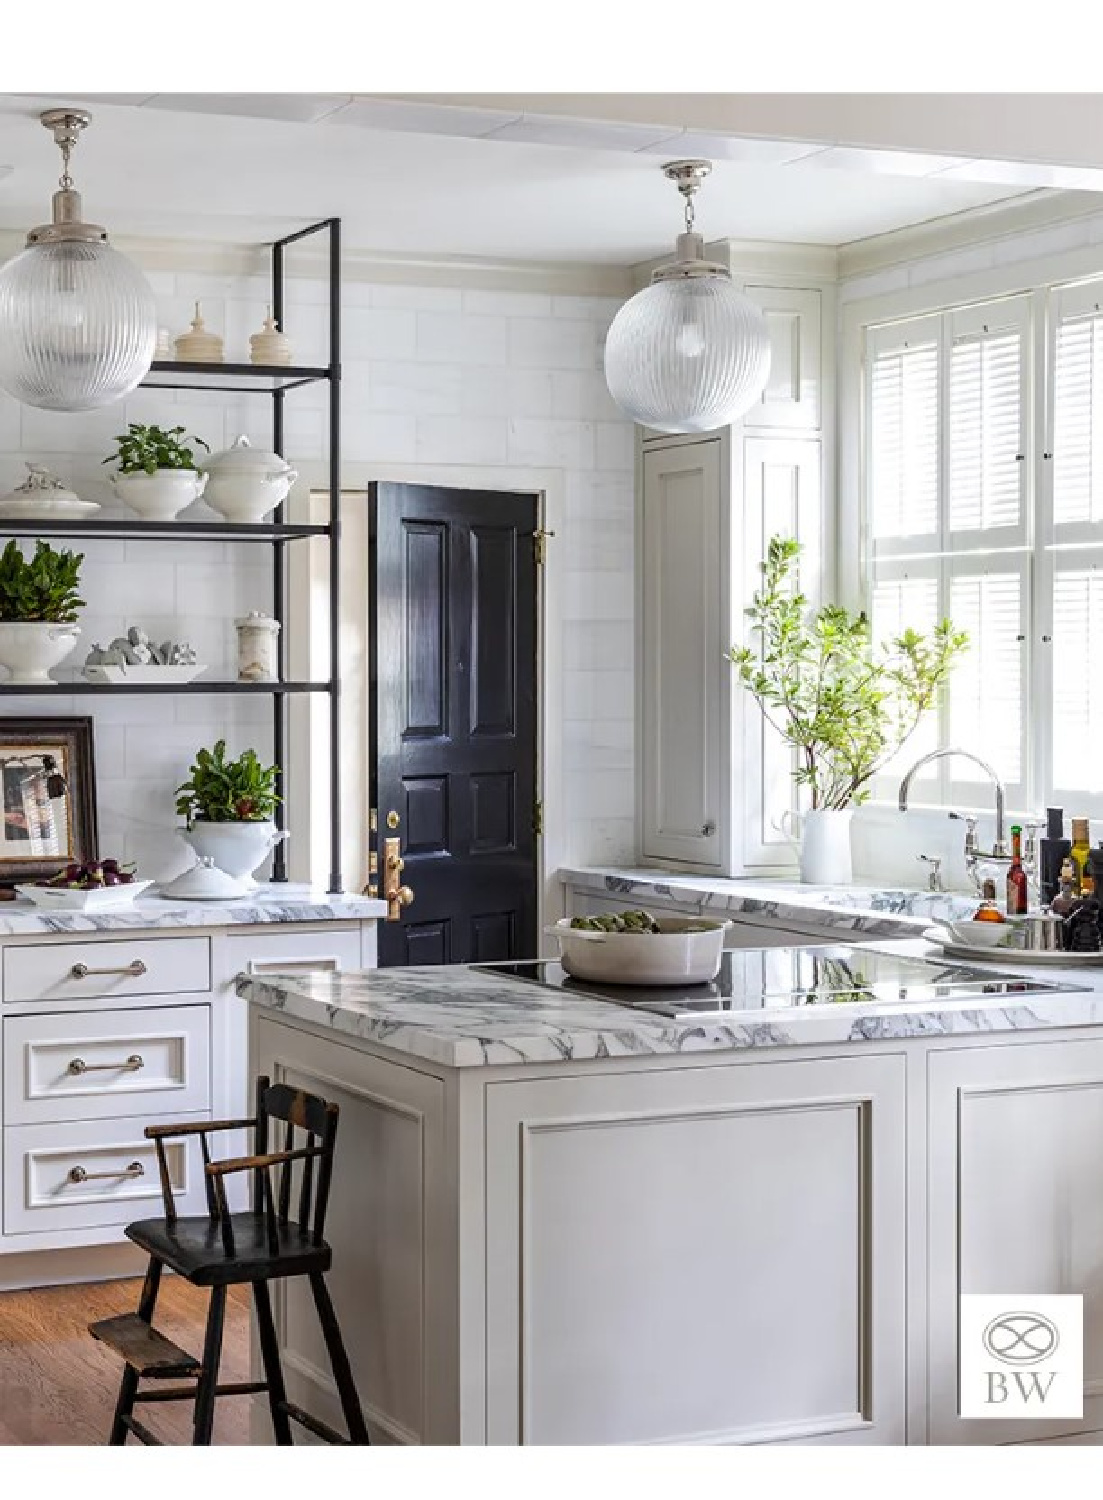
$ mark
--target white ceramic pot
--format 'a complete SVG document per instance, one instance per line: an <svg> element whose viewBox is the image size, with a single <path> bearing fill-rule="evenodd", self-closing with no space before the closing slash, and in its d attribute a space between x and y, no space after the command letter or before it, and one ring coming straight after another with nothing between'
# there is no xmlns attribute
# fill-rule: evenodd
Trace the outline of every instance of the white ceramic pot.
<svg viewBox="0 0 1103 1500"><path fill-rule="evenodd" d="M0 621L0 662L10 673L9 684L30 685L57 685L48 672L68 656L78 641L80 631L76 625L44 622L14 622Z"/></svg>
<svg viewBox="0 0 1103 1500"><path fill-rule="evenodd" d="M709 983L719 972L725 936L731 922L689 917L658 916L659 933L610 933L573 929L567 917L544 930L558 939L562 966L572 978L607 984L651 986Z"/></svg>
<svg viewBox="0 0 1103 1500"><path fill-rule="evenodd" d="M852 882L851 826L852 808L837 810L810 810L800 814L786 813L781 822L782 830L795 841L799 831L799 861L801 882L808 884L831 886L846 886ZM793 833L785 826L791 824Z"/></svg>
<svg viewBox="0 0 1103 1500"><path fill-rule="evenodd" d="M171 521L184 509L202 496L207 484L207 475L193 469L159 469L153 474L140 473L114 474L112 483L116 496L131 510L143 519L154 521Z"/></svg>
<svg viewBox="0 0 1103 1500"><path fill-rule="evenodd" d="M229 448L204 460L201 466L209 477L206 494L206 502L228 520L240 523L255 523L260 521L285 499L298 474L281 456L271 451L253 448L246 436L242 435Z"/></svg>
<svg viewBox="0 0 1103 1500"><path fill-rule="evenodd" d="M179 829L180 835L192 848L199 859L210 859L215 868L234 878L254 885L251 876L277 844L289 836L286 830L277 830L271 821L212 822L197 820L191 829Z"/></svg>

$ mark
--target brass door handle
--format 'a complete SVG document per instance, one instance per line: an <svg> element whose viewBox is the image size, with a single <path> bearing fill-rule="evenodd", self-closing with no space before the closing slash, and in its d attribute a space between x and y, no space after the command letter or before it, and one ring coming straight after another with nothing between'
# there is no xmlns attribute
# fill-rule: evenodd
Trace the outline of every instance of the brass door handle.
<svg viewBox="0 0 1103 1500"><path fill-rule="evenodd" d="M144 1060L141 1055L136 1053L130 1055L125 1061L117 1062L106 1062L89 1064L79 1057L75 1057L69 1062L67 1071L74 1075L81 1075L89 1071L109 1070L116 1071L138 1071L144 1066Z"/></svg>
<svg viewBox="0 0 1103 1500"><path fill-rule="evenodd" d="M384 870L383 895L388 904L387 921L396 921L400 919L402 908L409 905L414 899L414 892L409 886L400 884L400 875L405 866L405 862L400 853L401 845L398 836L383 840L383 858Z"/></svg>
<svg viewBox="0 0 1103 1500"><path fill-rule="evenodd" d="M409 886L401 885L395 893L395 898L400 905L404 907L410 905L415 899L413 890Z"/></svg>
<svg viewBox="0 0 1103 1500"><path fill-rule="evenodd" d="M147 973L147 965L140 959L135 959L125 966L93 968L82 962L72 965L70 972L72 978L81 979L91 976L99 976L122 975L132 977L139 977Z"/></svg>
<svg viewBox="0 0 1103 1500"><path fill-rule="evenodd" d="M134 1160L125 1169L97 1172L88 1172L83 1166L77 1165L71 1168L68 1174L68 1180L74 1184L86 1182L92 1180L128 1178L137 1178L143 1176L145 1170L143 1165L140 1161Z"/></svg>

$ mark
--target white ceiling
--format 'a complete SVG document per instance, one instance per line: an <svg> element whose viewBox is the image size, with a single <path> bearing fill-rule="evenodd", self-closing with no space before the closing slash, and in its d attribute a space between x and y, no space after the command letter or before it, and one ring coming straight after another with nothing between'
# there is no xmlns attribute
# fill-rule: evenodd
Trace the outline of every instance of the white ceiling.
<svg viewBox="0 0 1103 1500"><path fill-rule="evenodd" d="M630 264L663 254L680 226L680 201L658 169L664 160L710 147L717 162L698 203L698 226L706 236L836 245L1021 194L1023 186L955 180L952 159L900 154L883 160L818 144L756 140L693 140L678 132L626 125L618 136L588 132L585 123L397 104L339 96L134 96L93 103L94 123L75 153L74 172L89 217L119 236L193 237L230 243L259 243L316 218L341 215L347 245L377 252ZM38 110L76 100L0 94L0 169L0 227L23 230L46 219L59 165L56 149L37 119Z"/></svg>

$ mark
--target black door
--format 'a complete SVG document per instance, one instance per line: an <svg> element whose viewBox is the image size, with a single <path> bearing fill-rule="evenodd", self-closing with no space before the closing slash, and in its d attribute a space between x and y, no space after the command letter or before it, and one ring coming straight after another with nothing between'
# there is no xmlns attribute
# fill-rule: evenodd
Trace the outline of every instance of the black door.
<svg viewBox="0 0 1103 1500"><path fill-rule="evenodd" d="M401 881L414 895L398 921L379 923L379 965L491 961L537 954L536 761L536 496L381 483L371 487L373 755L380 893L385 888L387 839L400 840Z"/></svg>

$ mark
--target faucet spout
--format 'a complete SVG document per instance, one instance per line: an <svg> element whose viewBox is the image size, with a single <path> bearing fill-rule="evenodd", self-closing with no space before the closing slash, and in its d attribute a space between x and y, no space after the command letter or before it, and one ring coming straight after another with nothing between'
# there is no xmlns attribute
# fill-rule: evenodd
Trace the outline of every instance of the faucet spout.
<svg viewBox="0 0 1103 1500"><path fill-rule="evenodd" d="M907 811L909 790L914 776L924 766L939 759L957 757L968 759L980 768L992 781L995 789L995 843L992 851L994 856L1002 856L1007 854L1005 819L1005 791L999 776L992 766L974 753L964 749L951 747L932 751L918 759L907 772L901 782L898 797L899 811Z"/></svg>

